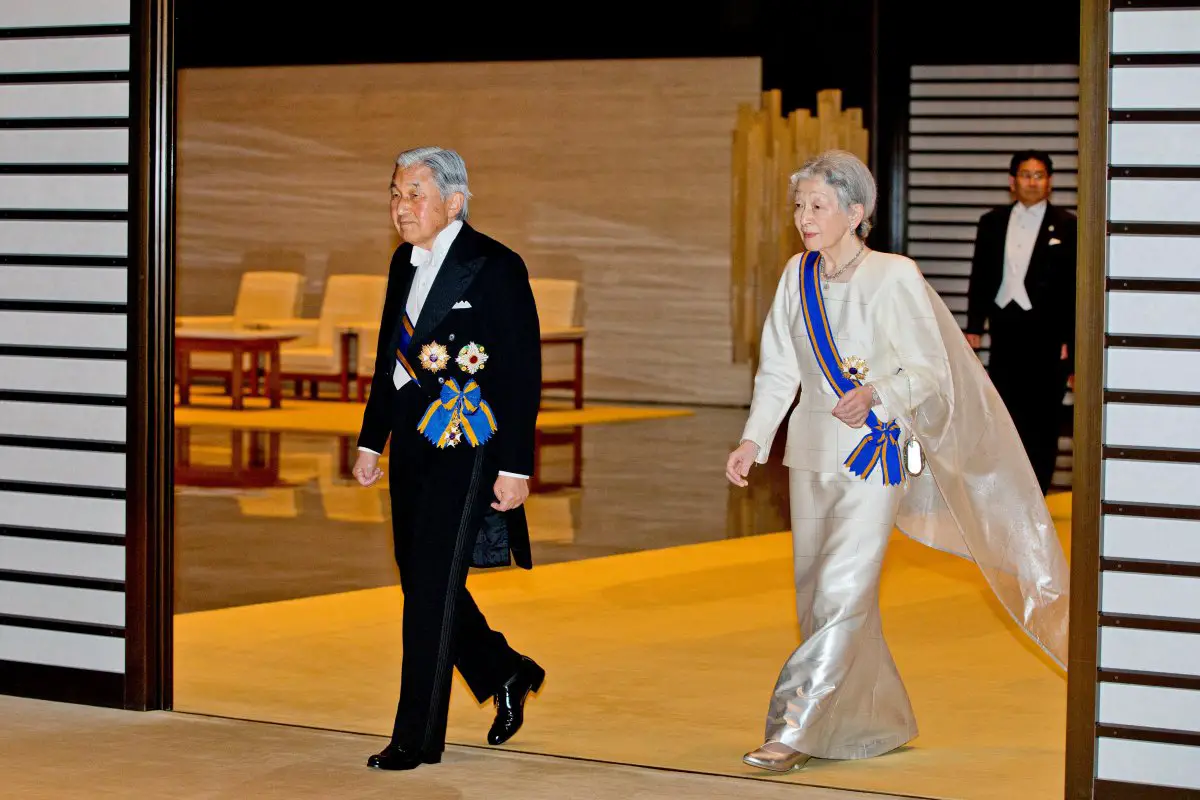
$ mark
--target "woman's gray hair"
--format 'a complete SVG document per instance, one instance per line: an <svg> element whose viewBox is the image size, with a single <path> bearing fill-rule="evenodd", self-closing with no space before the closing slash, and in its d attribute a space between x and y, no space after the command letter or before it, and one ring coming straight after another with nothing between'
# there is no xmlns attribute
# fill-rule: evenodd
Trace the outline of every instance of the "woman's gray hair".
<svg viewBox="0 0 1200 800"><path fill-rule="evenodd" d="M854 154L841 150L829 150L807 160L800 169L791 175L789 187L789 197L793 202L799 181L809 179L822 179L835 190L840 209L848 212L854 204L861 204L864 209L863 218L854 232L860 238L865 239L871 228L870 218L874 214L877 197L877 188L875 180L868 167Z"/></svg>
<svg viewBox="0 0 1200 800"><path fill-rule="evenodd" d="M468 218L468 202L471 195L468 188L468 180L465 162L456 151L435 147L418 147L401 152L396 159L397 166L403 169L419 164L429 167L443 201L456 192L462 193L464 197L463 205L456 219L466 222Z"/></svg>

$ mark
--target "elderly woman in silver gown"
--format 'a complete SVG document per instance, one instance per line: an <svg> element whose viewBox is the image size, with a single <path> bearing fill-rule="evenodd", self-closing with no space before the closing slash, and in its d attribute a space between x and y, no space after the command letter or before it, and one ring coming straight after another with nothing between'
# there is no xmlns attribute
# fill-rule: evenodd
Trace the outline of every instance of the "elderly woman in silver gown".
<svg viewBox="0 0 1200 800"><path fill-rule="evenodd" d="M917 737L917 727L910 701L882 633L879 600L880 572L893 526L924 544L974 560L1005 607L1061 668L1066 659L1067 566L1041 492L1008 413L947 308L910 258L871 250L864 245L876 199L875 179L853 154L831 150L811 160L792 176L790 189L805 250L788 261L764 327L751 407L740 444L728 457L726 475L733 484L746 487L751 465L766 462L775 435L799 390L801 396L790 418L783 462L789 468L795 587L802 642L781 669L768 709L764 744L743 758L748 765L787 772L812 758L855 759L885 754Z"/></svg>

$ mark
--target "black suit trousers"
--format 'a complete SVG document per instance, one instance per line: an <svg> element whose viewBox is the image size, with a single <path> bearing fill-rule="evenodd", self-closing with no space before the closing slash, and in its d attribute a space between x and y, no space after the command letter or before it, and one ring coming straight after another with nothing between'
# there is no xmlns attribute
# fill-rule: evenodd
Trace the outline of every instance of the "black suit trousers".
<svg viewBox="0 0 1200 800"><path fill-rule="evenodd" d="M989 376L1009 411L1043 493L1048 491L1053 477L1064 410L1062 405L1066 389L1067 367L1061 356L1061 344L1057 337L1048 334L1056 323L1036 308L1025 311L1013 301L1002 309L993 308L990 315L989 328L991 342L988 368Z"/></svg>
<svg viewBox="0 0 1200 800"><path fill-rule="evenodd" d="M411 409L398 420L392 436L390 489L395 553L404 598L403 619L403 657L400 694L391 742L429 754L443 751L453 667L457 667L478 702L487 701L517 670L520 658L501 633L492 630L465 586L471 556L484 511L492 501L496 469L487 470L484 449L465 444L439 451L416 431L416 416Z"/></svg>

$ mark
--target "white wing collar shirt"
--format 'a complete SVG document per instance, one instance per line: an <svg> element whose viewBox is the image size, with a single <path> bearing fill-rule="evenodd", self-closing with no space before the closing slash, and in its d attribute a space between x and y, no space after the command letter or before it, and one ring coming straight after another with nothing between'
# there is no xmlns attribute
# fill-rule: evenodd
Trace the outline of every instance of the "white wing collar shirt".
<svg viewBox="0 0 1200 800"><path fill-rule="evenodd" d="M436 236L431 251L414 245L409 261L416 269L406 303L406 311L411 322L415 327L434 281L447 254L463 225L461 220L454 220ZM406 370L397 363L397 368L392 371L395 388L399 389L411 380ZM529 476L500 471L500 475L527 479ZM368 452L376 452L360 446L359 449Z"/></svg>
<svg viewBox="0 0 1200 800"><path fill-rule="evenodd" d="M998 307L1002 308L1015 301L1019 307L1027 311L1032 308L1025 282L1033 251L1047 208L1047 201L1043 200L1028 208L1019 202L1014 203L1010 216L1006 236L1003 277L995 302Z"/></svg>

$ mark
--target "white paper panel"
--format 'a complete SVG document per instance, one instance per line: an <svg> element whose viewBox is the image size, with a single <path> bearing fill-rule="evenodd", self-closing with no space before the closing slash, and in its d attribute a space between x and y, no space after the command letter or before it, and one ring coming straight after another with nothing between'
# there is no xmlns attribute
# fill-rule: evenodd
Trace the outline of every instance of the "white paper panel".
<svg viewBox="0 0 1200 800"><path fill-rule="evenodd" d="M127 391L127 374L125 361L105 360L21 357L0 355L0 390L97 394L112 396L125 396Z"/></svg>
<svg viewBox="0 0 1200 800"><path fill-rule="evenodd" d="M1104 780L1192 789L1200 789L1200 748L1187 746L1102 737L1097 740L1097 752L1096 775L1098 779Z"/></svg>
<svg viewBox="0 0 1200 800"><path fill-rule="evenodd" d="M1115 389L1176 392L1200 392L1200 351L1126 348L1113 347L1106 350L1106 367L1105 382L1106 388Z"/></svg>
<svg viewBox="0 0 1200 800"><path fill-rule="evenodd" d="M1005 204L1011 199L1008 189L963 189L959 190L924 188L914 188L909 190L909 202L913 204L956 204L992 207Z"/></svg>
<svg viewBox="0 0 1200 800"><path fill-rule="evenodd" d="M95 441L124 442L126 438L127 409L120 406L57 405L50 403L35 403L0 400L0 435L14 435Z"/></svg>
<svg viewBox="0 0 1200 800"><path fill-rule="evenodd" d="M1200 9L1182 10L1119 10L1111 14L1112 37L1111 54L1160 52L1165 53L1200 52Z"/></svg>
<svg viewBox="0 0 1200 800"><path fill-rule="evenodd" d="M1110 142L1111 164L1125 166L1157 165L1178 166L1191 166L1200 165L1200 123L1170 123L1118 122L1110 125Z"/></svg>
<svg viewBox="0 0 1200 800"><path fill-rule="evenodd" d="M3 244L3 253L11 255L46 255L124 257L128 254L128 232L127 223L123 221L12 220L0 220L0 240Z"/></svg>
<svg viewBox="0 0 1200 800"><path fill-rule="evenodd" d="M961 279L937 277L927 278L932 286L939 294L948 293L952 293L965 294L969 288L969 280L965 279Z"/></svg>
<svg viewBox="0 0 1200 800"><path fill-rule="evenodd" d="M0 563L5 569L23 572L104 579L121 581L125 580L125 566L126 552L123 546L35 539L0 535Z"/></svg>
<svg viewBox="0 0 1200 800"><path fill-rule="evenodd" d="M910 202L914 204L952 204L990 207L1009 204L1011 197L1008 189L969 189L953 190L926 188L916 188L909 191ZM1077 192L1072 189L1062 189L1053 191L1051 201L1060 207L1073 208L1077 202Z"/></svg>
<svg viewBox="0 0 1200 800"><path fill-rule="evenodd" d="M1109 403L1105 405L1104 444L1132 447L1156 447L1200 450L1200 407Z"/></svg>
<svg viewBox="0 0 1200 800"><path fill-rule="evenodd" d="M1101 553L1103 557L1115 559L1135 559L1200 563L1200 520L1144 518L1115 515L1105 515L1103 520Z"/></svg>
<svg viewBox="0 0 1200 800"><path fill-rule="evenodd" d="M970 96L984 98L1019 98L1030 97L1075 99L1079 94L1078 82L1056 82L1040 83L1016 82L1012 83L919 83L911 84L911 96L915 98L954 97Z"/></svg>
<svg viewBox="0 0 1200 800"><path fill-rule="evenodd" d="M0 73L107 72L129 71L131 50L129 35L115 35L111 36L31 39L0 39Z"/></svg>
<svg viewBox="0 0 1200 800"><path fill-rule="evenodd" d="M131 7L129 0L38 0L31 2L15 1L0 3L0 28L58 27L129 24Z"/></svg>
<svg viewBox="0 0 1200 800"><path fill-rule="evenodd" d="M910 242L907 255L916 260L928 256L937 256L962 259L971 259L973 252L973 243L944 243L922 242Z"/></svg>
<svg viewBox="0 0 1200 800"><path fill-rule="evenodd" d="M1151 461L1137 461L1111 458L1105 460L1103 500L1110 502L1120 502L1177 505L1200 505L1200 498L1194 488L1200 484L1200 464Z"/></svg>
<svg viewBox="0 0 1200 800"><path fill-rule="evenodd" d="M1111 670L1138 671L1185 675L1200 675L1200 634L1105 627L1100 627L1099 657L1100 669Z"/></svg>
<svg viewBox="0 0 1200 800"><path fill-rule="evenodd" d="M0 480L26 481L62 485L113 488L124 488L126 484L126 459L124 453L115 453L31 448L0 445ZM69 413L69 409L64 409L64 413Z"/></svg>
<svg viewBox="0 0 1200 800"><path fill-rule="evenodd" d="M1001 176L1007 176L1012 153L997 152L993 153L909 153L909 166L914 169L978 169L994 171ZM1064 153L1053 155L1056 172L1077 170L1078 165L1077 155ZM1023 104L1026 101L1014 101Z"/></svg>
<svg viewBox="0 0 1200 800"><path fill-rule="evenodd" d="M120 627L125 624L125 592L42 585L0 580L0 614L66 621L108 625Z"/></svg>
<svg viewBox="0 0 1200 800"><path fill-rule="evenodd" d="M1125 67L1115 67L1110 70L1110 96L1111 108L1127 110L1148 109L1200 109L1200 67L1190 66L1159 67L1141 66Z"/></svg>
<svg viewBox="0 0 1200 800"><path fill-rule="evenodd" d="M908 236L910 241L921 239L935 239L974 242L975 234L975 228L967 226L957 226L922 224L910 224L908 228Z"/></svg>
<svg viewBox="0 0 1200 800"><path fill-rule="evenodd" d="M9 345L91 348L120 350L126 348L128 321L125 314L66 313L21 311L0 311L0 344Z"/></svg>
<svg viewBox="0 0 1200 800"><path fill-rule="evenodd" d="M101 671L120 674L124 672L125 660L125 642L123 638L91 635L15 627L0 625L0 660Z"/></svg>
<svg viewBox="0 0 1200 800"><path fill-rule="evenodd" d="M1100 683L1099 688L1098 721L1103 724L1155 728L1162 730L1174 730L1200 732L1200 691L1109 683Z"/></svg>
<svg viewBox="0 0 1200 800"><path fill-rule="evenodd" d="M1022 117L1078 115L1078 102L1073 100L999 100L993 101L915 100L910 103L910 117L931 116L971 116Z"/></svg>
<svg viewBox="0 0 1200 800"><path fill-rule="evenodd" d="M928 261L923 264L917 264L923 274L954 275L969 276L971 269L971 261L963 260L961 261Z"/></svg>
<svg viewBox="0 0 1200 800"><path fill-rule="evenodd" d="M1052 79L1078 79L1078 67L1070 64L1043 64L985 65L963 64L961 65L914 65L910 72L912 80L934 80L945 79L960 80L983 79L989 80Z"/></svg>
<svg viewBox="0 0 1200 800"><path fill-rule="evenodd" d="M0 163L21 164L126 164L129 160L129 137L127 128L100 129L0 129Z"/></svg>
<svg viewBox="0 0 1200 800"><path fill-rule="evenodd" d="M0 118L128 118L130 110L129 84L125 82L46 84L20 84L0 85Z"/></svg>
<svg viewBox="0 0 1200 800"><path fill-rule="evenodd" d="M913 205L908 208L908 218L910 222L964 222L977 223L984 213L990 209L986 206L939 207L933 206L917 206Z"/></svg>
<svg viewBox="0 0 1200 800"><path fill-rule="evenodd" d="M1125 179L1109 180L1109 218L1115 221L1138 222L1191 222L1200 221L1200 181L1191 180Z"/></svg>
<svg viewBox="0 0 1200 800"><path fill-rule="evenodd" d="M124 211L128 209L129 176L124 175L27 175L0 174L0 208L30 210L91 210Z"/></svg>
<svg viewBox="0 0 1200 800"><path fill-rule="evenodd" d="M1130 292L1110 291L1107 296L1107 333L1119 334L1170 335L1175 336L1200 336L1200 293Z"/></svg>
<svg viewBox="0 0 1200 800"><path fill-rule="evenodd" d="M10 265L0 265L0 297L11 300L72 302L98 302L127 303L129 290L127 270L123 267L105 268Z"/></svg>
<svg viewBox="0 0 1200 800"><path fill-rule="evenodd" d="M1073 136L1015 136L914 136L910 138L910 148L915 151L962 150L974 150L1001 151L1010 157L1016 151L1029 148L1047 150L1052 156L1058 151L1076 152L1078 148L1077 139Z"/></svg>
<svg viewBox="0 0 1200 800"><path fill-rule="evenodd" d="M1172 236L1146 236L1114 235L1108 237L1108 273L1110 277L1181 279L1193 279L1200 275L1200 237Z"/></svg>
<svg viewBox="0 0 1200 800"><path fill-rule="evenodd" d="M1115 571L1103 571L1101 575L1101 587L1100 608L1103 613L1122 615L1135 615L1189 619L1200 619L1200 579L1186 576L1152 575Z"/></svg>
<svg viewBox="0 0 1200 800"><path fill-rule="evenodd" d="M973 187L1008 190L1008 177L1007 168L991 173L922 170L909 172L909 186L940 186ZM1053 182L1056 189L1076 189L1077 177L1074 173L1056 173Z"/></svg>
<svg viewBox="0 0 1200 800"><path fill-rule="evenodd" d="M1078 129L1077 120L1062 118L981 118L969 119L915 118L910 121L909 131L913 133L969 133L983 135L1008 133L1021 134L1035 134L1054 133L1075 135Z"/></svg>
<svg viewBox="0 0 1200 800"><path fill-rule="evenodd" d="M0 491L0 526L8 525L44 529L117 534L124 535L126 521L125 502L121 500Z"/></svg>

